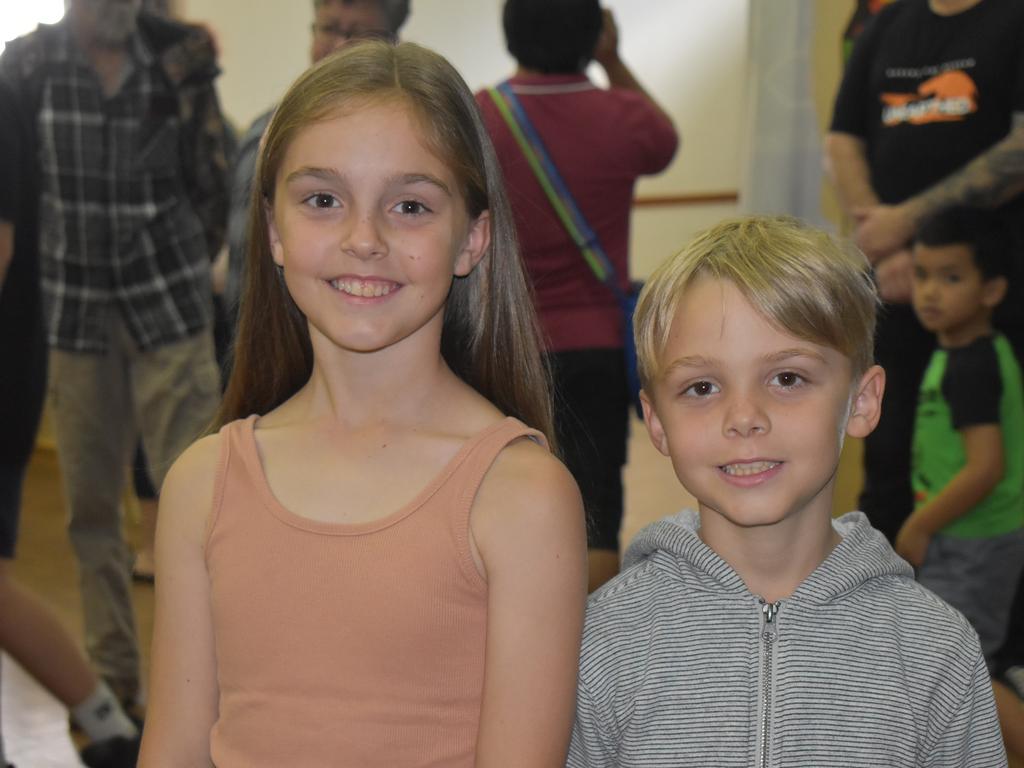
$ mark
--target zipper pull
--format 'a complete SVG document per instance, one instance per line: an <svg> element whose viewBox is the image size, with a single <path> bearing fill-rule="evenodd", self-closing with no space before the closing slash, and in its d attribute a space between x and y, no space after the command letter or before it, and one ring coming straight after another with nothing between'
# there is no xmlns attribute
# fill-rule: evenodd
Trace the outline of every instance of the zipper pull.
<svg viewBox="0 0 1024 768"><path fill-rule="evenodd" d="M776 617L781 607L781 601L777 601L772 604L760 598L761 609L764 620L762 636L766 643L770 643L774 641L776 634L773 625Z"/></svg>

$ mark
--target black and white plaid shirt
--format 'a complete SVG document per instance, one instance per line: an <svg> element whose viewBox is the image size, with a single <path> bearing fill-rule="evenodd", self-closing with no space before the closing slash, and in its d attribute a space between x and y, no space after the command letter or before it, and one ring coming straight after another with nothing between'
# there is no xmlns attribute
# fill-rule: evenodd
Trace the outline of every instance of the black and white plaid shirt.
<svg viewBox="0 0 1024 768"><path fill-rule="evenodd" d="M74 43L66 22L50 27L47 44L30 53L45 59L33 86L37 151L41 169L40 246L45 311L50 345L66 351L102 353L107 349L110 312L120 312L139 348L148 349L181 340L208 326L212 318L209 232L188 188L192 179L181 158L196 130L187 122L208 120L195 107L212 101L217 120L221 119L210 79L173 85L163 64L138 33L134 38L126 77L117 93L107 98L94 71ZM190 99L204 90L201 100Z"/></svg>

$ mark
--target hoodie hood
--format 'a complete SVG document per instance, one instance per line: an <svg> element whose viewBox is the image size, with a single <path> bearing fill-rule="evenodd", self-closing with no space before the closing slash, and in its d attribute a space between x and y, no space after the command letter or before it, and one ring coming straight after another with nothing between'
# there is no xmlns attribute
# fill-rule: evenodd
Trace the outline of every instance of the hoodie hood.
<svg viewBox="0 0 1024 768"><path fill-rule="evenodd" d="M658 567L673 569L674 575L688 588L707 592L749 594L749 590L736 572L699 538L700 519L698 512L689 509L654 523L642 529L628 548L624 558L623 570L649 559ZM897 555L883 535L872 527L863 512L850 512L832 521L842 540L829 555L797 589L791 599L799 598L814 603L829 602L859 587L871 579L894 577L913 579L913 568Z"/></svg>

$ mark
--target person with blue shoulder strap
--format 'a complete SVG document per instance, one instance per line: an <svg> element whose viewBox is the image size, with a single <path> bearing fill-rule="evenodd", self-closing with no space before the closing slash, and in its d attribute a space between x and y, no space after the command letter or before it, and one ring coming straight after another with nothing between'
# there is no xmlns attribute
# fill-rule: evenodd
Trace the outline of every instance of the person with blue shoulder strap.
<svg viewBox="0 0 1024 768"><path fill-rule="evenodd" d="M512 95L535 132L586 225L567 226L532 167L498 103L485 88L476 97L505 174L526 268L531 279L555 385L556 430L563 457L581 488L589 517L590 585L592 590L615 574L619 567L618 539L623 507L621 471L626 458L629 394L623 355L625 336L621 298L631 293L628 263L630 216L635 182L639 176L663 171L674 157L679 139L670 117L644 89L619 55L615 18L595 0L507 0L502 11L507 45L519 68L500 90ZM611 88L598 88L583 72L592 59L603 67ZM596 242L607 258L608 270L592 246ZM605 279L607 272L614 273L614 290Z"/></svg>

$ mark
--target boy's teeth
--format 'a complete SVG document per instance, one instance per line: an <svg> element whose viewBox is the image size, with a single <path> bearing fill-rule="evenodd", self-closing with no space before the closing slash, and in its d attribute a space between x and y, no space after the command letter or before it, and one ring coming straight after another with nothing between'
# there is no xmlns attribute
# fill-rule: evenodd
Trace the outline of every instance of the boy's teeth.
<svg viewBox="0 0 1024 768"><path fill-rule="evenodd" d="M378 297L389 294L392 289L392 285L383 283L366 281L355 279L347 279L345 280L333 280L329 282L335 289L350 295L361 297Z"/></svg>
<svg viewBox="0 0 1024 768"><path fill-rule="evenodd" d="M723 471L727 474L735 476L744 476L758 474L770 470L779 464L779 462L765 461L758 462L724 465L722 467Z"/></svg>

